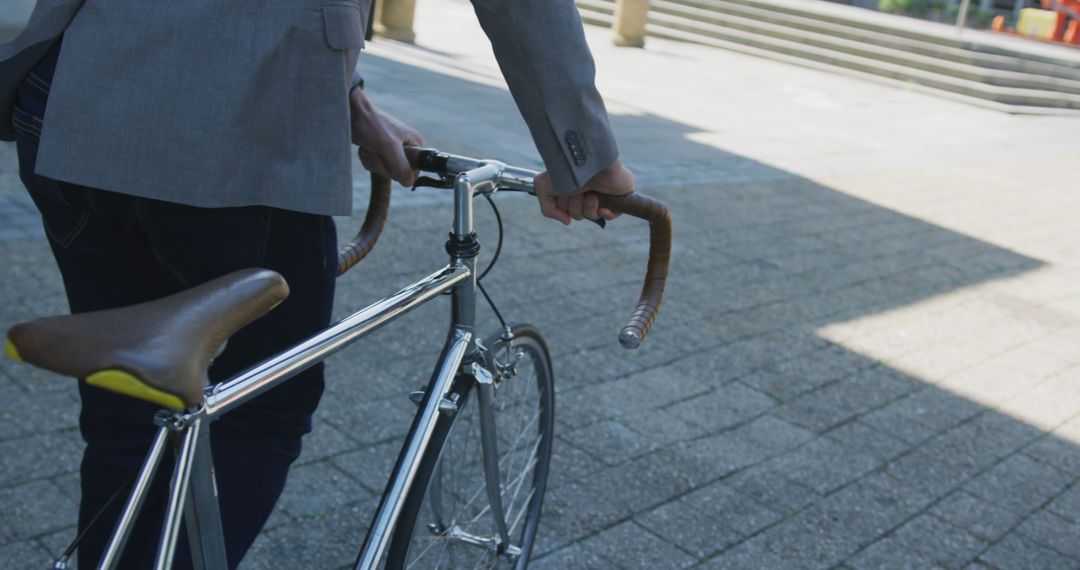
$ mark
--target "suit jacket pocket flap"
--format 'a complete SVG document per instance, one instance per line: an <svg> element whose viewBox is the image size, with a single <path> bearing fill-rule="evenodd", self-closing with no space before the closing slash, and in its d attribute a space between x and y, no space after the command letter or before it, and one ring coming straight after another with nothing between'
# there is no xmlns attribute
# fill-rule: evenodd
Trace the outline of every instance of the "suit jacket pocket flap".
<svg viewBox="0 0 1080 570"><path fill-rule="evenodd" d="M345 0L323 1L321 7L324 21L326 40L329 46L334 49L359 49L364 47L364 38L366 29L365 12L361 7L361 3Z"/></svg>

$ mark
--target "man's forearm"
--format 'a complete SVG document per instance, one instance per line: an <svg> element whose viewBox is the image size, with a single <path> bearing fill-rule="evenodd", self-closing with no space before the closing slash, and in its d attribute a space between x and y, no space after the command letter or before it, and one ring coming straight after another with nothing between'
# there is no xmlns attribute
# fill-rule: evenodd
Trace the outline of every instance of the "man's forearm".
<svg viewBox="0 0 1080 570"><path fill-rule="evenodd" d="M603 102L595 87L595 69L578 12L571 0L473 0L478 19L492 43L500 67L551 177L556 193L569 193L581 187L598 172L611 165L619 155Z"/></svg>

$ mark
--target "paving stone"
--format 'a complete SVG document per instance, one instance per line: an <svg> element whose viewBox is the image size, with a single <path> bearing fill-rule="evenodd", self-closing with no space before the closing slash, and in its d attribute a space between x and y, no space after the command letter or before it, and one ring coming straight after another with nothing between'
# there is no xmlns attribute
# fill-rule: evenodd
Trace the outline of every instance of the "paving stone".
<svg viewBox="0 0 1080 570"><path fill-rule="evenodd" d="M772 463L763 463L740 472L724 480L724 483L734 489L739 495L748 497L760 504L764 505L779 513L788 513L799 510L820 498L814 490L787 477L785 472L775 470L778 466Z"/></svg>
<svg viewBox="0 0 1080 570"><path fill-rule="evenodd" d="M4 567L10 570L37 570L50 567L52 562L50 554L34 542L18 542L0 546L0 561L4 562Z"/></svg>
<svg viewBox="0 0 1080 570"><path fill-rule="evenodd" d="M629 428L640 434L649 441L661 447L667 447L675 443L692 440L708 434L713 431L706 425L710 422L699 422L693 423L677 412L669 408L652 410L628 417L623 420Z"/></svg>
<svg viewBox="0 0 1080 570"><path fill-rule="evenodd" d="M859 549L858 543L842 533L830 531L814 522L808 522L800 515L795 515L751 538L748 542L759 543L762 549L772 553L790 568L829 568L845 560Z"/></svg>
<svg viewBox="0 0 1080 570"><path fill-rule="evenodd" d="M63 528L71 525L76 515L77 509L76 503L64 494L53 484L43 481L36 481L0 490L0 504L4 505L3 525L0 529L0 540L10 541L21 540Z"/></svg>
<svg viewBox="0 0 1080 570"><path fill-rule="evenodd" d="M49 433L0 442L0 453L5 459L0 465L0 481L9 486L75 471L82 454L81 446L77 445L78 437L74 432L63 432Z"/></svg>
<svg viewBox="0 0 1080 570"><path fill-rule="evenodd" d="M805 525L826 533L842 536L845 540L861 548L884 535L924 508L932 498L883 474L878 474L866 478L811 505L798 515Z"/></svg>
<svg viewBox="0 0 1080 570"><path fill-rule="evenodd" d="M599 459L608 465L616 465L656 449L658 445L626 426L623 422L615 420L606 420L572 431L564 430L561 438L587 452L593 457Z"/></svg>
<svg viewBox="0 0 1080 570"><path fill-rule="evenodd" d="M786 477L813 489L820 494L827 494L843 486L880 466L882 461L871 455L847 449L827 438L816 438L800 448L770 460L774 465L773 470L785 473Z"/></svg>
<svg viewBox="0 0 1080 570"><path fill-rule="evenodd" d="M777 403L781 403L792 400L798 396L815 388L803 381L801 377L769 369L760 369L740 377L738 381L743 384L773 397Z"/></svg>
<svg viewBox="0 0 1080 570"><path fill-rule="evenodd" d="M928 387L878 410L869 413L859 420L874 428L911 443L918 443L979 413L981 408L976 404L936 388Z"/></svg>
<svg viewBox="0 0 1080 570"><path fill-rule="evenodd" d="M303 438L303 447L301 456L296 465L301 465L319 461L331 456L339 454L356 448L360 445L353 441L331 425L317 419L313 423L313 431Z"/></svg>
<svg viewBox="0 0 1080 570"><path fill-rule="evenodd" d="M711 516L708 512L714 509L714 505L702 503L697 500L689 499L692 494L636 516L634 520L641 526L646 528L669 543L677 544L682 550L702 559L743 539L743 535L733 528Z"/></svg>
<svg viewBox="0 0 1080 570"><path fill-rule="evenodd" d="M3 391L6 404L0 411L0 440L9 440L37 434L70 431L78 426L78 415L69 411L77 409L78 401L73 389L54 392L29 395L17 389Z"/></svg>
<svg viewBox="0 0 1080 570"><path fill-rule="evenodd" d="M719 477L783 453L798 446L814 436L810 432L786 422L768 416L764 416L734 429L696 440L686 445L676 448L681 455L693 458L700 458L711 465L710 474Z"/></svg>
<svg viewBox="0 0 1080 570"><path fill-rule="evenodd" d="M1080 472L1080 448L1074 441L1062 438L1055 435L1051 435L1039 439L1029 444L1023 449L1023 453L1043 463L1054 466L1064 471L1075 473Z"/></svg>
<svg viewBox="0 0 1080 570"><path fill-rule="evenodd" d="M286 512L295 517L319 516L334 509L351 505L371 498L371 493L356 483L328 462L304 465L291 470L286 487L287 492L283 494L280 503Z"/></svg>
<svg viewBox="0 0 1080 570"><path fill-rule="evenodd" d="M1003 457L1023 444L1030 435L1028 428L1010 419L988 412L951 430L892 462L885 469L900 480L910 481L937 495L945 494L970 478L993 465Z"/></svg>
<svg viewBox="0 0 1080 570"><path fill-rule="evenodd" d="M995 542L1020 522L1020 516L1008 510L963 491L959 491L951 494L933 507L931 513L952 524L965 529L976 537L988 542Z"/></svg>
<svg viewBox="0 0 1080 570"><path fill-rule="evenodd" d="M78 472L73 472L55 477L51 480L60 490L63 493L77 502L80 500L81 495L80 478Z"/></svg>
<svg viewBox="0 0 1080 570"><path fill-rule="evenodd" d="M935 567L959 569L972 562L979 553L986 548L987 544L964 530L929 515L921 515L908 522L877 544L890 543L897 545L897 550L915 553Z"/></svg>
<svg viewBox="0 0 1080 570"><path fill-rule="evenodd" d="M669 542L659 539L631 521L627 521L604 531L581 542L584 548L598 552L602 557L613 562L617 567L628 568L686 568L695 564L697 560L677 548Z"/></svg>
<svg viewBox="0 0 1080 570"><path fill-rule="evenodd" d="M549 470L551 478L549 484L561 484L579 480L602 470L606 467L605 463L567 443L556 437L552 452Z"/></svg>
<svg viewBox="0 0 1080 570"><path fill-rule="evenodd" d="M685 497L688 500L698 502L707 513L711 517L722 522L745 536L750 536L780 520L782 515L749 497L738 492L732 486L721 483L716 483L697 490Z"/></svg>
<svg viewBox="0 0 1080 570"><path fill-rule="evenodd" d="M1080 523L1080 486L1075 481L1071 487L1059 495L1047 505L1047 509L1057 515L1065 519L1076 523Z"/></svg>
<svg viewBox="0 0 1080 570"><path fill-rule="evenodd" d="M550 485L545 496L542 516L544 523L538 532L534 550L537 556L547 554L572 542L581 540L596 533L618 521L630 517L622 508L611 502L602 494L596 493L592 486L587 486L582 482L572 482L559 485Z"/></svg>
<svg viewBox="0 0 1080 570"><path fill-rule="evenodd" d="M937 565L920 553L908 548L906 544L887 539L883 539L872 544L849 560L843 568L850 568L854 570L875 570L885 568L900 570L939 570L944 567Z"/></svg>
<svg viewBox="0 0 1080 570"><path fill-rule="evenodd" d="M827 385L797 398L775 412L778 417L819 433L823 432L886 403L914 389L913 381L894 372L876 367Z"/></svg>
<svg viewBox="0 0 1080 570"><path fill-rule="evenodd" d="M908 450L910 446L901 440L890 435L870 427L860 421L851 421L829 431L824 434L826 438L841 445L844 449L871 456L881 461L889 460Z"/></svg>
<svg viewBox="0 0 1080 570"><path fill-rule="evenodd" d="M1000 463L965 486L967 492L1021 515L1026 515L1054 498L1072 482L1074 476L1065 474L1052 467L1041 464L1023 455L1017 454Z"/></svg>
<svg viewBox="0 0 1080 570"><path fill-rule="evenodd" d="M707 392L709 387L695 378L685 375L673 366L654 368L592 389L594 397L615 409L619 414L630 414L660 407Z"/></svg>
<svg viewBox="0 0 1080 570"><path fill-rule="evenodd" d="M77 534L77 528L75 525L75 518L73 515L71 526L56 532L49 533L39 537L36 541L44 550L47 554L47 560L53 561L66 550ZM77 570L77 565L74 559L77 558L77 549L68 566L74 570ZM48 566L42 565L36 568L43 568Z"/></svg>
<svg viewBox="0 0 1080 570"><path fill-rule="evenodd" d="M1045 510L1041 510L1034 513L1017 528L1016 532L1039 544L1049 547L1062 554L1070 557L1076 561L1080 561L1080 535L1080 524L1064 518Z"/></svg>
<svg viewBox="0 0 1080 570"><path fill-rule="evenodd" d="M553 570L564 570L570 568L586 570L616 570L620 567L602 556L594 549L586 547L583 543L577 543L566 547L538 559L534 558L529 564L530 568Z"/></svg>
<svg viewBox="0 0 1080 570"><path fill-rule="evenodd" d="M335 418L336 421L327 420L328 423L360 444L370 444L379 443L395 438L404 438L417 408L403 395L396 397L379 400L372 400L359 396L351 400L345 397L337 398L329 398L321 403L320 412L325 418Z"/></svg>
<svg viewBox="0 0 1080 570"><path fill-rule="evenodd" d="M652 454L643 456L618 466L608 468L591 476L583 482L586 487L609 502L618 506L626 516L643 511L687 492L714 478L712 473L702 468L703 462L689 461L683 456L668 450L661 450Z"/></svg>
<svg viewBox="0 0 1080 570"><path fill-rule="evenodd" d="M702 564L699 568L706 570L786 570L794 567L792 561L783 559L780 555L770 550L763 540L751 540L739 544Z"/></svg>
<svg viewBox="0 0 1080 570"><path fill-rule="evenodd" d="M1039 429L1052 430L1080 412L1080 403L1071 398L1080 382L1066 376L1058 376L1040 382L1004 401L997 407L1000 412Z"/></svg>
<svg viewBox="0 0 1080 570"><path fill-rule="evenodd" d="M772 399L762 393L742 385L733 383L719 388L711 392L693 397L675 404L667 410L696 424L710 432L714 432L744 423L764 413L775 405Z"/></svg>
<svg viewBox="0 0 1080 570"><path fill-rule="evenodd" d="M331 458L330 462L358 482L372 494L380 495L385 488L401 448L401 442L392 441L363 448L357 451L345 453Z"/></svg>
<svg viewBox="0 0 1080 570"><path fill-rule="evenodd" d="M373 514L374 503L367 503L332 509L316 516L305 516L293 524L273 528L260 535L240 566L246 569L275 569L340 568L352 565L361 548L367 527Z"/></svg>
<svg viewBox="0 0 1080 570"><path fill-rule="evenodd" d="M1017 533L1011 533L979 556L979 561L988 564L994 568L1014 570L1075 569L1080 567L1080 562L1066 557L1049 548L1040 545Z"/></svg>
<svg viewBox="0 0 1080 570"><path fill-rule="evenodd" d="M585 349L574 352L573 355L557 359L554 364L555 382L557 387L576 388L592 386L640 372L642 368L641 364L634 361L617 358L608 358L598 351Z"/></svg>

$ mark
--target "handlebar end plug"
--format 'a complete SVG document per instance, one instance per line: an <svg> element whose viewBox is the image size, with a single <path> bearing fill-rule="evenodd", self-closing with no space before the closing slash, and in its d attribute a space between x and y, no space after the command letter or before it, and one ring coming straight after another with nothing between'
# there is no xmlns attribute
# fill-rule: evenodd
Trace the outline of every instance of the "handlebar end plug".
<svg viewBox="0 0 1080 570"><path fill-rule="evenodd" d="M629 329L620 330L619 338L620 344L627 349L635 349L640 346L641 340L637 333Z"/></svg>

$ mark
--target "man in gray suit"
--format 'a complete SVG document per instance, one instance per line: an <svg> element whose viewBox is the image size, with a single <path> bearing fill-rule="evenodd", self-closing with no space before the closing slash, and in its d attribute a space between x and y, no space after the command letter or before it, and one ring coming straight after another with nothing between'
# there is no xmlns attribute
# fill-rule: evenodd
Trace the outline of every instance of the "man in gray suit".
<svg viewBox="0 0 1080 570"><path fill-rule="evenodd" d="M218 381L328 325L333 294L337 239L330 216L351 214L350 142L358 144L363 164L408 186L415 179L402 145L424 143L420 133L380 111L356 86L354 70L370 11L369 0L192 0L185 2L138 0L40 0L24 33L0 49L0 140L17 140L21 178L39 208L73 313L122 306L167 295L243 267L260 266L281 272L293 293L278 309L237 334L211 368L211 380ZM620 163L603 103L594 86L594 68L572 0L474 0L474 7L547 169L537 180L541 213L561 221L614 216L598 207L595 192L619 194L631 191L634 178ZM316 367L213 424L213 445L230 566L235 568L271 512L323 390L322 367ZM152 437L152 406L81 384L80 430L87 444L81 468L80 531L100 512L105 514L80 547L80 567L94 566L120 507L107 503L137 467ZM147 512L130 544L147 548L129 553L122 565L142 568L150 561L161 513ZM155 486L164 493L164 476Z"/></svg>

